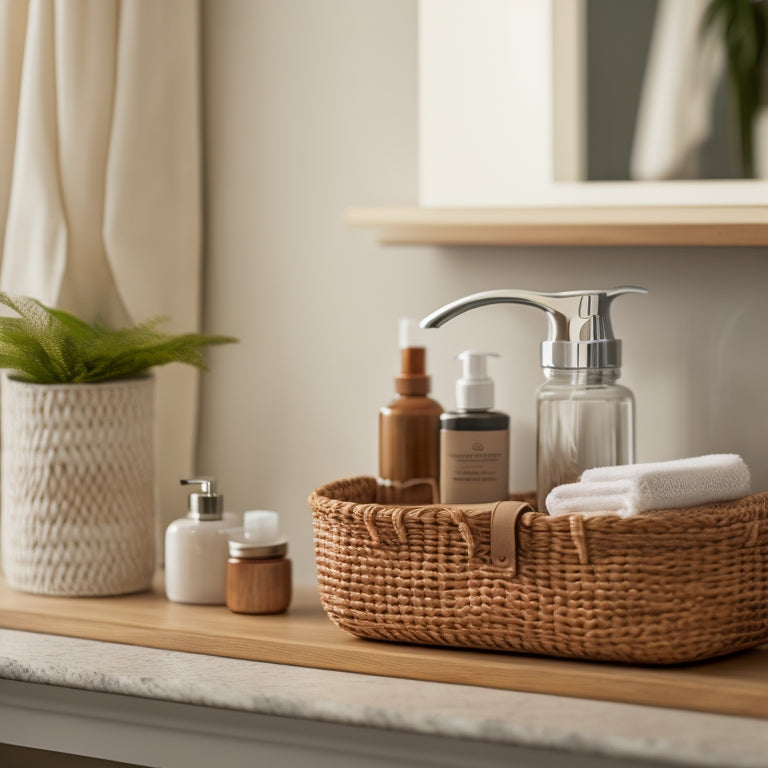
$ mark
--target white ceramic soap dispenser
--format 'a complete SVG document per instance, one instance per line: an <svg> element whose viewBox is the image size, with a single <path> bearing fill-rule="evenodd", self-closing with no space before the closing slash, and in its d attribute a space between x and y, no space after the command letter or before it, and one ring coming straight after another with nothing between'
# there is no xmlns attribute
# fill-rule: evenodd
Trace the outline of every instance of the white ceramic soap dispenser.
<svg viewBox="0 0 768 768"><path fill-rule="evenodd" d="M229 533L237 525L237 517L231 513L223 513L223 496L217 493L215 480L208 478L180 480L182 485L199 485L202 492L189 494L189 511L186 517L175 520L168 527L165 538L165 585L168 599L175 602L194 604L226 604L226 577Z"/></svg>

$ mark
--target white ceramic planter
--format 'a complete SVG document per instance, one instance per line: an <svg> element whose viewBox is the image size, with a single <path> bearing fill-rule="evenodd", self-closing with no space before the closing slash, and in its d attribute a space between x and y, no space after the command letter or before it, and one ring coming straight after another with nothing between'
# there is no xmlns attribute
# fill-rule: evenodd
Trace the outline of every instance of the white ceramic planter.
<svg viewBox="0 0 768 768"><path fill-rule="evenodd" d="M2 477L0 532L3 570L8 584L17 589L41 594L77 596L118 595L150 588L155 564L154 395L154 378L146 377L93 384L39 385L4 379L2 383Z"/></svg>

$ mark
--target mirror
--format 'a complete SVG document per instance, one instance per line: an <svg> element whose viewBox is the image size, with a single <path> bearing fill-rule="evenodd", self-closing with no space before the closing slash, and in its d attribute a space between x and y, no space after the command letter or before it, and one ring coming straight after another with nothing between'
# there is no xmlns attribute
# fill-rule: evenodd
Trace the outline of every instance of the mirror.
<svg viewBox="0 0 768 768"><path fill-rule="evenodd" d="M631 163L633 144L637 134L639 110L659 2L655 0L635 0L631 3L618 3L613 0L586 0L584 37L586 81L586 129L584 179L598 181L632 180ZM697 153L695 165L686 172L676 174L677 178L730 179L742 177L738 153L738 137L729 110L725 71L722 66L710 97L708 136ZM687 3L683 0L670 0L693 9L689 24L698 24L696 10L702 3ZM675 116L669 116L670 124Z"/></svg>
<svg viewBox="0 0 768 768"><path fill-rule="evenodd" d="M726 47L716 30L702 37L702 16L713 1L720 9L760 6L764 26L768 26L768 8L743 0L507 0L419 0L419 204L425 207L487 207L569 205L694 205L727 199L729 204L764 205L768 197L768 125L768 101L757 117L765 122L755 134L756 181L743 177L726 84ZM757 162L759 140L764 145L761 164Z"/></svg>

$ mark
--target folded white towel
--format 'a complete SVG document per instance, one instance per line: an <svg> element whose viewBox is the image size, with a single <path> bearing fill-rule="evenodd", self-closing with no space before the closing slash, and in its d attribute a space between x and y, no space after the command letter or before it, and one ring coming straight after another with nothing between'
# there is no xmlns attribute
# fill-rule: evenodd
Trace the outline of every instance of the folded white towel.
<svg viewBox="0 0 768 768"><path fill-rule="evenodd" d="M744 497L750 493L750 472L742 458L734 454L714 454L698 457L662 462L594 468L584 471L579 482L557 486L547 495L546 508L552 516L574 513L593 514L597 513L612 514L627 517L646 510L684 507Z"/></svg>

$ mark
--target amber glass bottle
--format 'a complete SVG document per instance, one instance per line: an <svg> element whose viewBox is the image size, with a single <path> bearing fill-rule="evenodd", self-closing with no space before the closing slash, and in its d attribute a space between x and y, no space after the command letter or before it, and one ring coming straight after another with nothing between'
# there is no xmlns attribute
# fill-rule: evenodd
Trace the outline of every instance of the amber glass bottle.
<svg viewBox="0 0 768 768"><path fill-rule="evenodd" d="M439 498L439 467L440 417L443 410L439 403L427 396L430 390L430 378L426 373L426 351L424 347L408 346L401 348L401 374L395 378L395 386L398 397L382 409L379 416L379 469L377 501L383 504L399 504L412 505L438 503Z"/></svg>

